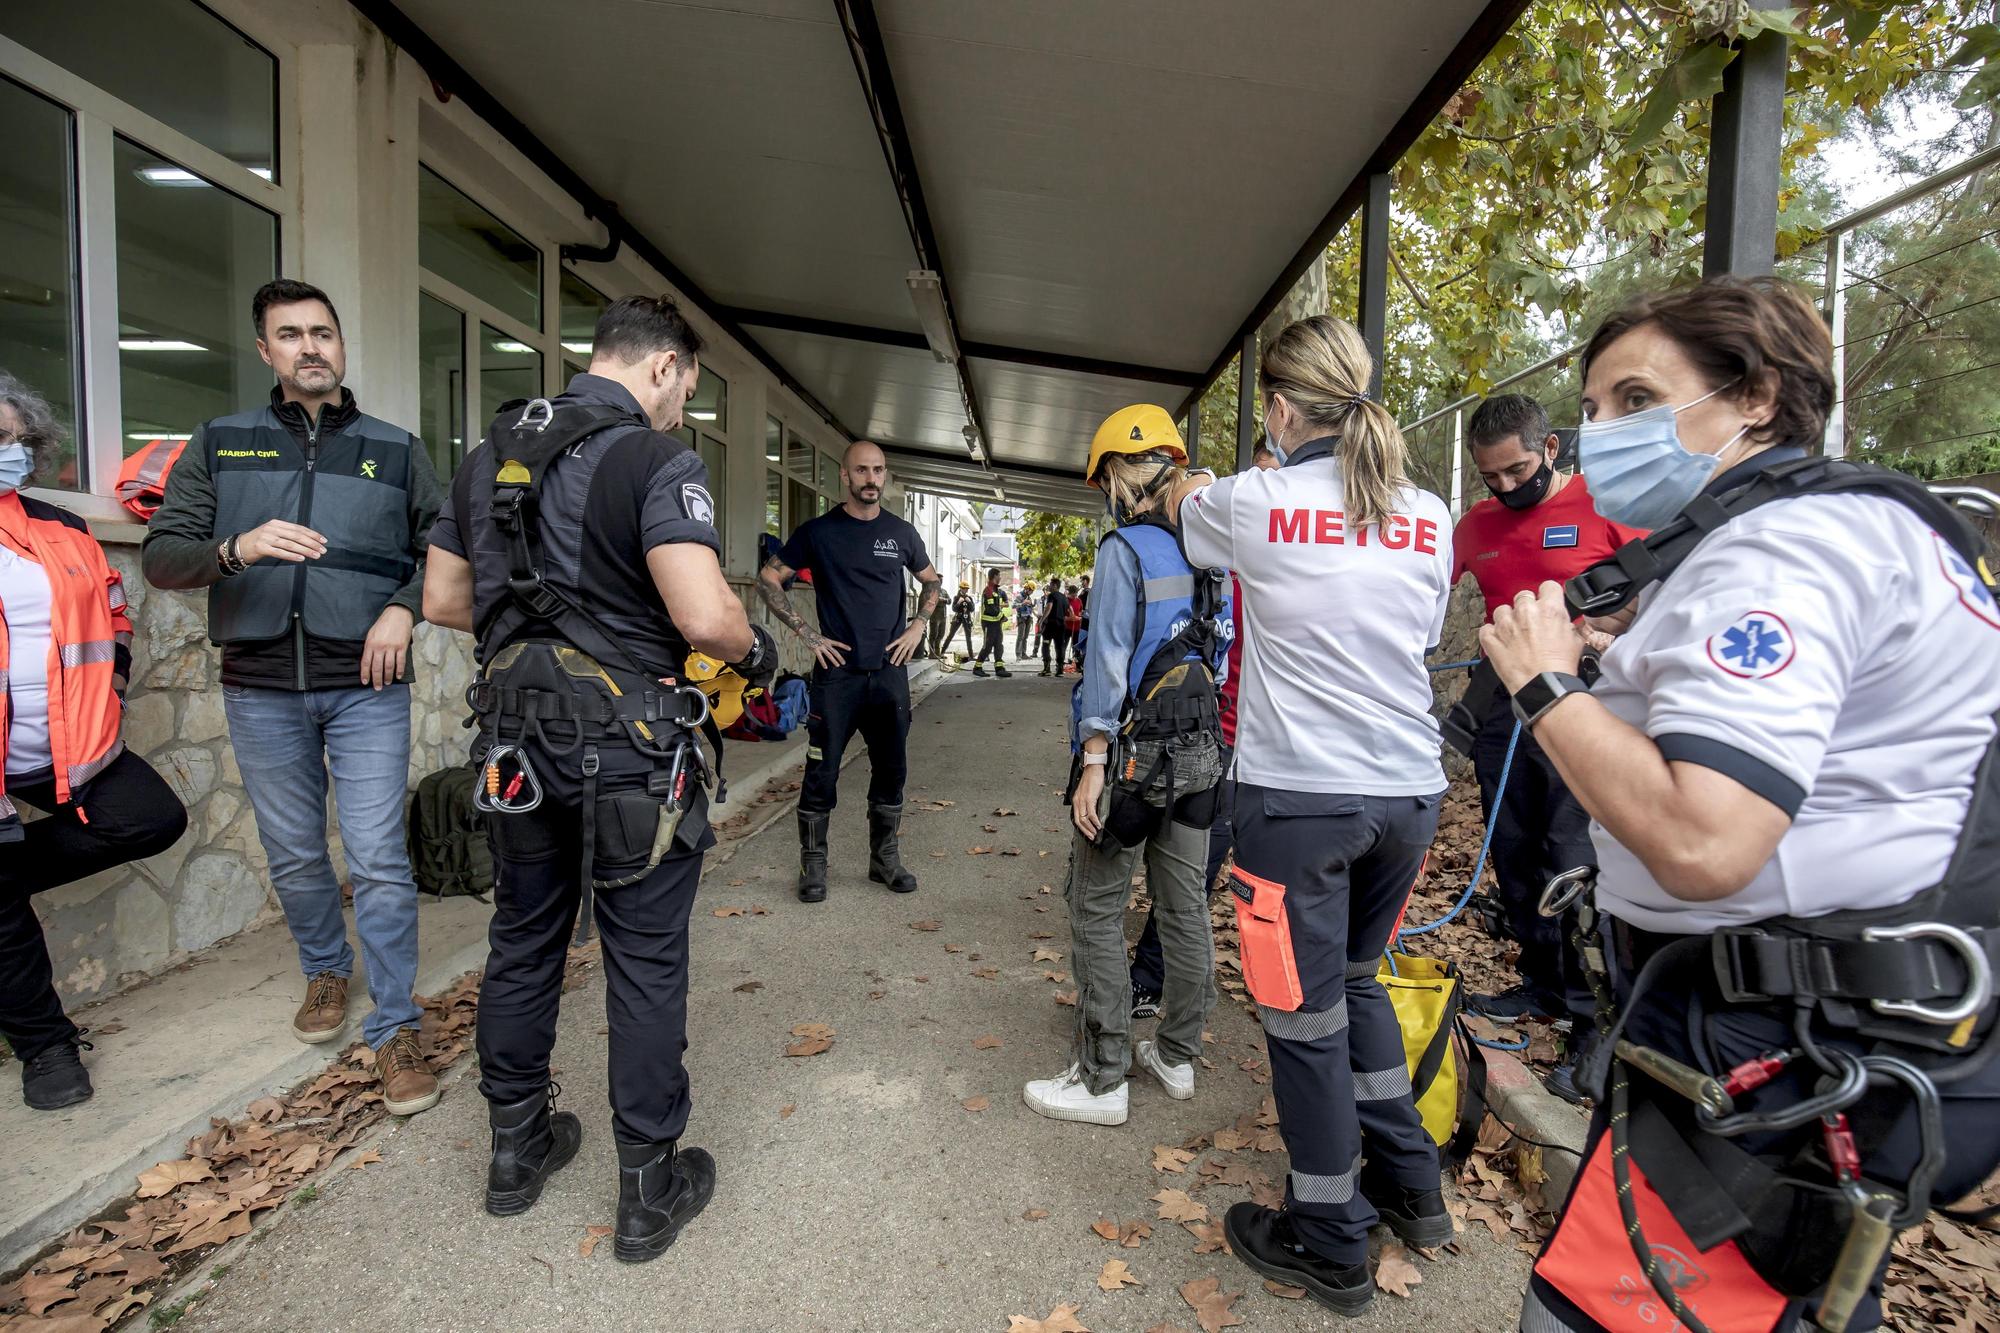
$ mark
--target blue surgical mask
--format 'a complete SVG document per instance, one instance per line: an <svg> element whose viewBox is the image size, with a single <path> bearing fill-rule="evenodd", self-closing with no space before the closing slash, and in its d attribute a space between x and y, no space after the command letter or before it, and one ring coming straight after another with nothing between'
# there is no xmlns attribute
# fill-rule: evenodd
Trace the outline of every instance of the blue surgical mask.
<svg viewBox="0 0 2000 1333"><path fill-rule="evenodd" d="M1285 464L1289 452L1281 445L1267 417L1265 428L1265 443L1281 468Z"/></svg>
<svg viewBox="0 0 2000 1333"><path fill-rule="evenodd" d="M1731 387L1725 385L1681 406L1662 404L1611 420L1581 422L1578 429L1578 462L1598 513L1616 524L1650 530L1664 526L1701 492L1720 465L1720 454L1691 453L1677 437L1676 415ZM1748 430L1747 426L1722 447L1726 449Z"/></svg>
<svg viewBox="0 0 2000 1333"><path fill-rule="evenodd" d="M13 441L0 446L0 495L17 491L27 480L33 471L33 458L25 444L18 441Z"/></svg>

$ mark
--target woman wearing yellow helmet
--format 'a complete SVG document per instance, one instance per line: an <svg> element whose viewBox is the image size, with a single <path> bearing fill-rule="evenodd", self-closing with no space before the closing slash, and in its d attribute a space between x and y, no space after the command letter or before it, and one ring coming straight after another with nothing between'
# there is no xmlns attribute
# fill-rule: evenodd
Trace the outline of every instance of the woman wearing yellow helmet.
<svg viewBox="0 0 2000 1333"><path fill-rule="evenodd" d="M1093 439L1088 473L1118 525L1100 545L1095 571L1094 629L1072 703L1072 807L1075 830L1069 874L1073 970L1079 985L1072 1064L1056 1077L1028 1082L1023 1097L1033 1110L1052 1118L1116 1126L1128 1118L1128 1070L1135 1055L1176 1100L1193 1096L1195 1059L1214 996L1203 865L1221 771L1216 683L1226 649L1229 619L1219 573L1190 566L1162 512L1162 502L1185 473L1186 452L1170 417L1157 406L1143 405L1112 415ZM1133 873L1143 854L1165 956L1165 1005L1155 1039L1131 1046L1131 998L1122 922Z"/></svg>

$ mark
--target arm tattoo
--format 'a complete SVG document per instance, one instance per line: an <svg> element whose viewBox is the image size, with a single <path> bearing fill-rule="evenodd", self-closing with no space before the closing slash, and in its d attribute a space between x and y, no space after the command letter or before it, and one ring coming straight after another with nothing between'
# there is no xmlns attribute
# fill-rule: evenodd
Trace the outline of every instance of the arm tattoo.
<svg viewBox="0 0 2000 1333"><path fill-rule="evenodd" d="M766 561L764 572L772 576L758 579L759 591L768 610L795 633L806 639L810 643L818 637L807 625L801 614L791 605L788 594L783 585L783 579L792 572L774 557Z"/></svg>
<svg viewBox="0 0 2000 1333"><path fill-rule="evenodd" d="M917 619L927 622L940 603L942 592L942 581L938 576L927 580L921 580L922 588L917 614Z"/></svg>

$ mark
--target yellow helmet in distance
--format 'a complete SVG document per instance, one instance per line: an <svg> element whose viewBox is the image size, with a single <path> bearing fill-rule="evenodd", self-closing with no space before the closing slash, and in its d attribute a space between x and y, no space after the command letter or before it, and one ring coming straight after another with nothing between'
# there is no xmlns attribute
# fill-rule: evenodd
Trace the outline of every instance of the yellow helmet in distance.
<svg viewBox="0 0 2000 1333"><path fill-rule="evenodd" d="M1185 445L1176 425L1167 411L1156 404L1142 403L1123 408L1107 417L1093 435L1086 468L1086 481L1093 487L1099 486L1098 473L1104 459L1111 454L1133 455L1157 451L1165 453L1183 465L1187 460Z"/></svg>

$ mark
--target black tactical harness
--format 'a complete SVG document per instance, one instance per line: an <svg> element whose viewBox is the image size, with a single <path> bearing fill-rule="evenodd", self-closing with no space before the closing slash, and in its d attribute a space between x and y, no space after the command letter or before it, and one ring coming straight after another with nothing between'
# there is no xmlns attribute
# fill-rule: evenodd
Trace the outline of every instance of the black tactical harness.
<svg viewBox="0 0 2000 1333"><path fill-rule="evenodd" d="M646 870L677 840L690 844L704 823L682 826L682 816L705 810L707 785L719 781L722 745L703 693L677 676L659 676L637 662L620 638L576 599L545 579L540 488L553 461L603 429L631 422L630 414L590 403L556 404L540 398L503 404L486 437L494 473L473 478L472 485L490 493L489 513L505 543L508 595L488 610L476 628L482 674L465 693L487 744L485 809L503 815L533 809L540 797L518 805L510 797L523 784L502 774L507 761L534 782L522 742L532 738L548 756L580 755L581 796L582 900L574 943L587 941L592 923L592 891L633 882L646 871L609 880L597 879L600 746L624 745L654 761L642 799L660 808L660 831ZM704 730L714 744L715 764L712 771L695 736ZM687 445L668 439L665 448L685 452Z"/></svg>

